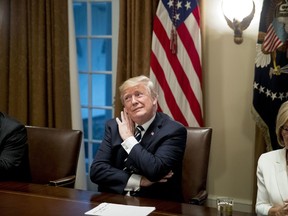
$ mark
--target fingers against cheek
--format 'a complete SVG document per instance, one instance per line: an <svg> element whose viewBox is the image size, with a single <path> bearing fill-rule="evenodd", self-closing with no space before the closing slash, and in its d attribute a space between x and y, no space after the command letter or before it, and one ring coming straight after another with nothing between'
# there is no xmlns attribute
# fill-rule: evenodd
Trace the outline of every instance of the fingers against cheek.
<svg viewBox="0 0 288 216"><path fill-rule="evenodd" d="M116 121L118 125L122 123L121 122L119 118L117 117L116 116Z"/></svg>
<svg viewBox="0 0 288 216"><path fill-rule="evenodd" d="M129 121L127 114L123 111L121 111L121 121L118 117L118 122L119 120L118 125L120 123L124 124L125 122L126 124L128 119Z"/></svg>
<svg viewBox="0 0 288 216"><path fill-rule="evenodd" d="M123 114L124 116L126 121L130 120L128 118L128 114L124 111L123 110Z"/></svg>
<svg viewBox="0 0 288 216"><path fill-rule="evenodd" d="M121 111L121 118L122 122L126 120L125 115L123 111Z"/></svg>
<svg viewBox="0 0 288 216"><path fill-rule="evenodd" d="M125 108L122 110L126 113L127 113L127 109Z"/></svg>

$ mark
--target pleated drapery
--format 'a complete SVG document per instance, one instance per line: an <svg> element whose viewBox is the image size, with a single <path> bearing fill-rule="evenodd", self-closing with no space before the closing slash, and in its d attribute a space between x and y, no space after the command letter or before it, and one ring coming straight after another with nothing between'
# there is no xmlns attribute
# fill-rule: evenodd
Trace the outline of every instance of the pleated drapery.
<svg viewBox="0 0 288 216"><path fill-rule="evenodd" d="M117 75L115 99L115 116L120 116L120 113L123 108L120 100L119 87L126 79L136 76L141 75L145 75L149 76L150 64L150 55L152 38L153 24L153 19L155 15L159 0L147 0L143 1L135 0L120 0L120 9L119 32L118 46L117 71Z"/></svg>
<svg viewBox="0 0 288 216"><path fill-rule="evenodd" d="M10 115L15 117L24 123L30 125L64 128L71 128L70 86L69 79L68 27L68 16L67 1L49 0L0 0L0 18L0 47L0 110Z"/></svg>

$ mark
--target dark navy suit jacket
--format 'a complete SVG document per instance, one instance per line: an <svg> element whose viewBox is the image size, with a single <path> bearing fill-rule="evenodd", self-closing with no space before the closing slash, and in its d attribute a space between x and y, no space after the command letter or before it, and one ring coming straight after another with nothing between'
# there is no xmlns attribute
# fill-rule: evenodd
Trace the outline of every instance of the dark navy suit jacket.
<svg viewBox="0 0 288 216"><path fill-rule="evenodd" d="M30 176L29 168L28 153L27 134L25 126L19 122L15 119L5 114L0 112L0 180L29 180Z"/></svg>
<svg viewBox="0 0 288 216"><path fill-rule="evenodd" d="M90 175L91 181L97 184L99 191L106 192L112 192L121 194L125 194L124 189L128 180L132 173L144 176L153 182L157 182L165 176L171 169L174 173L173 177L165 183L156 183L149 187L141 187L140 191L134 195L137 196L178 201L182 202L182 187L181 183L182 173L182 162L186 144L187 132L185 127L181 124L173 120L166 114L158 112L154 120L149 127L142 138L141 142L133 147L129 156L120 144L124 141L120 137L116 120L114 119L107 121L105 128L105 133L103 141L98 150L90 169ZM124 167L129 168L124 171Z"/></svg>

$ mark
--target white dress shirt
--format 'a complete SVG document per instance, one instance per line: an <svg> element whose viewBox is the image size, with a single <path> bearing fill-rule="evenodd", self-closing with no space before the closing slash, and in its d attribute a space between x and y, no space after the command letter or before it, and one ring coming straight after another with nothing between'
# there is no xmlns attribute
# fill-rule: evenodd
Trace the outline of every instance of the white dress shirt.
<svg viewBox="0 0 288 216"><path fill-rule="evenodd" d="M143 176L136 174L132 174L130 177L124 190L129 192L130 191L136 191L140 190L140 185L141 177ZM139 143L133 135L122 142L122 147L124 148L128 155L131 151L133 147ZM156 115L154 115L149 121L142 125L140 126L142 126L144 130L142 131L141 132L141 137L143 137L146 131L155 118ZM139 125L135 125L136 128ZM141 140L140 141L141 143ZM128 194L129 196L129 193Z"/></svg>

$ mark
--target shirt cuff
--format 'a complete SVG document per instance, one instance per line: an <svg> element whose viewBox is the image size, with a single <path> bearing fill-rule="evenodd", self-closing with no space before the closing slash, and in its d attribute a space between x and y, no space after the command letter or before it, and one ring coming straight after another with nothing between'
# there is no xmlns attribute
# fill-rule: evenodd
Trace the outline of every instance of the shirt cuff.
<svg viewBox="0 0 288 216"><path fill-rule="evenodd" d="M140 185L141 177L143 176L135 174L134 174L133 173L130 177L124 190L127 191L139 191L140 189Z"/></svg>
<svg viewBox="0 0 288 216"><path fill-rule="evenodd" d="M128 138L121 143L122 146L127 153L128 154L129 154L133 147L137 144L138 144L138 141L134 138L136 137L132 136Z"/></svg>

